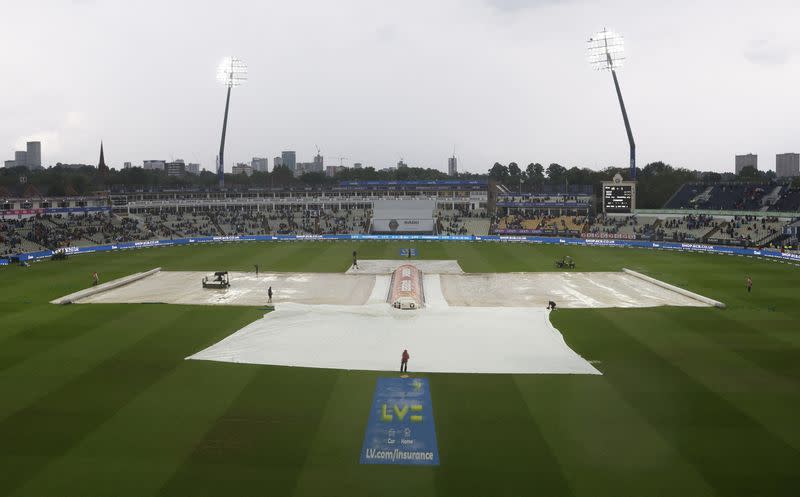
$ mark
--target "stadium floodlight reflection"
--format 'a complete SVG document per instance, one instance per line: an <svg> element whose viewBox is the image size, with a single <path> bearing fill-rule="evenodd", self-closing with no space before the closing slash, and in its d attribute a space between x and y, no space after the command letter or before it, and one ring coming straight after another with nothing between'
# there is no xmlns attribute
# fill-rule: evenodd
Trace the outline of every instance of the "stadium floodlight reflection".
<svg viewBox="0 0 800 497"><path fill-rule="evenodd" d="M220 82L227 86L227 93L224 116L221 140L219 154L217 160L217 169L220 188L224 187L224 151L230 100L231 89L240 85L247 80L247 66L242 60L235 57L226 57L220 64L218 68L217 77Z"/></svg>
<svg viewBox="0 0 800 497"><path fill-rule="evenodd" d="M631 180L636 180L636 163L635 144L628 117L616 73L617 69L621 68L625 59L623 37L618 33L604 29L588 39L587 46L588 61L595 70L606 71L611 71L628 138L630 150L630 172Z"/></svg>

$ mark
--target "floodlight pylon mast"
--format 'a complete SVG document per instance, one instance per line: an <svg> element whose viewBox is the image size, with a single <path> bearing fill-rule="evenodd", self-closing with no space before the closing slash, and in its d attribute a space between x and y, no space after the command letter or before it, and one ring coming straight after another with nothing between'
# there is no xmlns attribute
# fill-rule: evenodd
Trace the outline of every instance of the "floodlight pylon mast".
<svg viewBox="0 0 800 497"><path fill-rule="evenodd" d="M631 180L636 180L636 147L630 124L625 105L616 73L617 72L612 68L612 75L625 127L629 144L630 160L630 172Z"/></svg>
<svg viewBox="0 0 800 497"><path fill-rule="evenodd" d="M605 29L588 40L589 63L597 70L610 70L611 72L623 119L629 144L630 156L630 174L631 180L636 180L636 146L627 112L621 91L616 71L621 66L624 59L623 40L619 34Z"/></svg>
<svg viewBox="0 0 800 497"><path fill-rule="evenodd" d="M224 188L224 151L227 125L231 92L232 86L228 85L225 109L223 123L220 146L218 158L218 172L217 170L219 185L220 188Z"/></svg>
<svg viewBox="0 0 800 497"><path fill-rule="evenodd" d="M247 78L247 68L243 61L234 57L230 57L223 60L218 70L218 78L227 88L226 102L223 123L219 154L217 160L217 171L220 189L224 187L224 151L230 103L231 91L233 87L241 85Z"/></svg>

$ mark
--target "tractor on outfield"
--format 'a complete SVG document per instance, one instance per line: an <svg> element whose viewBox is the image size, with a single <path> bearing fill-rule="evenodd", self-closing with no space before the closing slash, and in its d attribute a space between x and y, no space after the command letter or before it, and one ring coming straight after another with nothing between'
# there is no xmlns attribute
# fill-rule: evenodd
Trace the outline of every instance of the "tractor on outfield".
<svg viewBox="0 0 800 497"><path fill-rule="evenodd" d="M555 262L556 266L557 267L562 269L566 268L570 269L574 269L575 267L575 263L571 256L565 256Z"/></svg>
<svg viewBox="0 0 800 497"><path fill-rule="evenodd" d="M219 271L210 276L205 276L202 281L203 288L220 289L225 289L230 287L230 283L227 271Z"/></svg>

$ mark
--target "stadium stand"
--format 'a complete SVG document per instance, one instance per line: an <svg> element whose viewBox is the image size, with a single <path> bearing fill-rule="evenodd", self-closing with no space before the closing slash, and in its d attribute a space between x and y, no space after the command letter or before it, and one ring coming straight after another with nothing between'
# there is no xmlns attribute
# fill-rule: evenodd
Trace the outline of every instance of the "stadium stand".
<svg viewBox="0 0 800 497"><path fill-rule="evenodd" d="M775 217L767 217L757 218L753 216L736 216L731 220L720 224L720 229L713 236L709 236L709 240L720 243L732 243L742 245L761 245L769 243L772 239L783 234L783 227L786 223Z"/></svg>
<svg viewBox="0 0 800 497"><path fill-rule="evenodd" d="M683 184L664 205L664 209L695 209L708 210L794 212L800 210L800 189L781 184L774 183L768 184L721 183L712 185L700 184Z"/></svg>
<svg viewBox="0 0 800 497"><path fill-rule="evenodd" d="M373 185L353 181L331 189L271 189L241 192L165 191L116 192L90 197L71 197L47 199L16 198L0 201L0 257L49 249L197 236L358 234L371 232L376 199L432 204L435 233L446 235L531 235L634 239L657 241L699 242L749 246L783 246L795 244L800 215L790 214L800 210L800 189L781 184L762 185L732 184L709 185L683 184L666 205L680 208L670 211L644 211L636 215L593 215L591 189L584 188L561 193L555 187L544 193L521 194L500 190L491 209L487 184L447 182L377 182ZM714 210L681 213L681 209L694 209L699 206L712 206ZM769 215L770 211L780 211L780 217Z"/></svg>
<svg viewBox="0 0 800 497"><path fill-rule="evenodd" d="M800 187L795 187L793 188L785 188L782 193L779 199L778 198L772 206L770 210L780 212L796 212L800 211Z"/></svg>

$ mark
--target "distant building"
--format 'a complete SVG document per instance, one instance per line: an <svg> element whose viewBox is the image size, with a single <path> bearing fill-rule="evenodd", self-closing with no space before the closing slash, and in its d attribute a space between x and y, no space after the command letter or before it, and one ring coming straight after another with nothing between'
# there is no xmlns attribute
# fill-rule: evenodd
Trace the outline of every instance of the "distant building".
<svg viewBox="0 0 800 497"><path fill-rule="evenodd" d="M16 166L16 161L14 160L6 160L4 163L4 167L9 168L17 167Z"/></svg>
<svg viewBox="0 0 800 497"><path fill-rule="evenodd" d="M200 173L200 164L198 163L190 163L186 164L186 172L190 174L199 175Z"/></svg>
<svg viewBox="0 0 800 497"><path fill-rule="evenodd" d="M324 168L324 158L318 153L314 158L313 162L314 166L314 170L319 172L323 172Z"/></svg>
<svg viewBox="0 0 800 497"><path fill-rule="evenodd" d="M128 169L132 168L132 163L130 162L124 162L124 169Z"/></svg>
<svg viewBox="0 0 800 497"><path fill-rule="evenodd" d="M75 164L64 164L59 162L55 166L59 167L72 170L79 170L85 168L96 168L96 166L94 165L82 164L79 163Z"/></svg>
<svg viewBox="0 0 800 497"><path fill-rule="evenodd" d="M281 160L282 166L287 167L294 172L296 168L296 151L282 151L281 156Z"/></svg>
<svg viewBox="0 0 800 497"><path fill-rule="evenodd" d="M402 160L404 159L400 159L397 164L397 169L408 167L408 165Z"/></svg>
<svg viewBox="0 0 800 497"><path fill-rule="evenodd" d="M16 151L15 154L15 161L17 166L22 166L27 167L27 151Z"/></svg>
<svg viewBox="0 0 800 497"><path fill-rule="evenodd" d="M758 162L756 154L748 154L746 155L739 155L735 156L735 172L738 176L743 168L750 166L757 170L757 162Z"/></svg>
<svg viewBox="0 0 800 497"><path fill-rule="evenodd" d="M31 141L27 143L26 164L29 169L39 169L42 167L41 156L41 142L37 141Z"/></svg>
<svg viewBox="0 0 800 497"><path fill-rule="evenodd" d="M321 162L313 161L315 162L297 163L295 171L295 176L298 177L306 173L323 173L324 169Z"/></svg>
<svg viewBox="0 0 800 497"><path fill-rule="evenodd" d="M448 158L448 175L451 176L457 176L458 173L457 168L457 159L454 154L454 156L450 158Z"/></svg>
<svg viewBox="0 0 800 497"><path fill-rule="evenodd" d="M168 176L181 176L185 175L186 171L186 164L181 160L170 162L165 164L165 170Z"/></svg>
<svg viewBox="0 0 800 497"><path fill-rule="evenodd" d="M361 169L362 167L362 163L358 162L356 163L354 163L353 166L354 169Z"/></svg>
<svg viewBox="0 0 800 497"><path fill-rule="evenodd" d="M776 154L776 176L780 178L783 177L795 177L800 176L800 154L795 153Z"/></svg>
<svg viewBox="0 0 800 497"><path fill-rule="evenodd" d="M253 157L251 162L251 166L254 172L268 172L269 161L267 158Z"/></svg>
<svg viewBox="0 0 800 497"><path fill-rule="evenodd" d="M325 175L329 177L333 177L340 172L346 169L346 167L342 166L327 166L325 169Z"/></svg>
<svg viewBox="0 0 800 497"><path fill-rule="evenodd" d="M164 170L166 162L163 160L144 160L143 163L143 168L146 170Z"/></svg>
<svg viewBox="0 0 800 497"><path fill-rule="evenodd" d="M283 165L282 158L283 157L277 156L273 158L273 169L277 167L281 167Z"/></svg>
<svg viewBox="0 0 800 497"><path fill-rule="evenodd" d="M244 174L248 176L251 176L253 172L253 169L251 165L244 163L238 163L232 167L232 174Z"/></svg>
<svg viewBox="0 0 800 497"><path fill-rule="evenodd" d="M104 158L104 152L103 143L101 140L100 155L98 165L98 170L101 172L106 172L110 169L109 168L106 164Z"/></svg>

